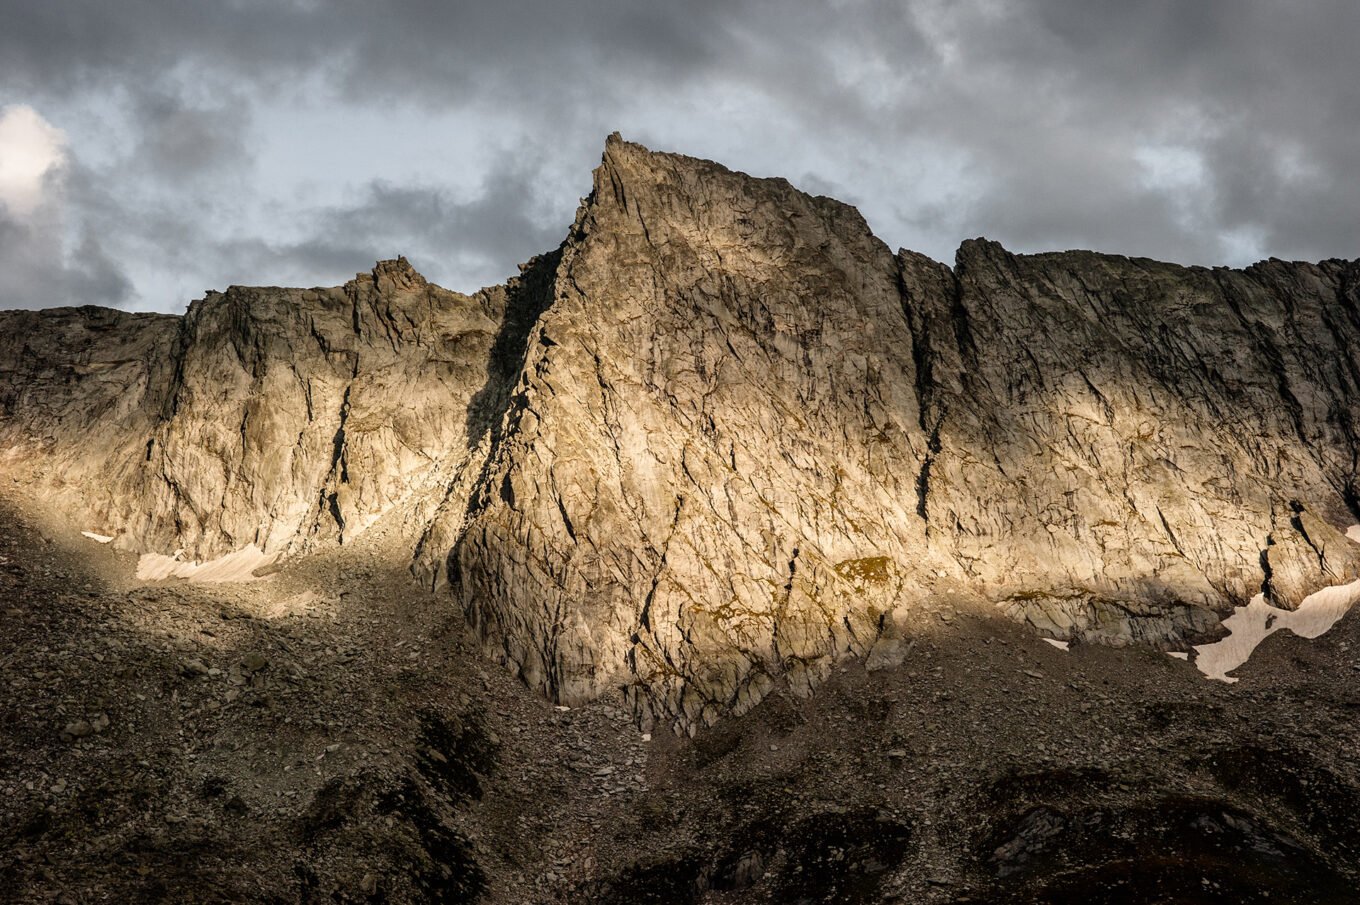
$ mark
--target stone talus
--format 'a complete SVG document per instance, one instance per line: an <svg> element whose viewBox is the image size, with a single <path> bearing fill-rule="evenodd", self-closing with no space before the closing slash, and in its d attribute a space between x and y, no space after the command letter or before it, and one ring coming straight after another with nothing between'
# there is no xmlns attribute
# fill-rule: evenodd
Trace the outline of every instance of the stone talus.
<svg viewBox="0 0 1360 905"><path fill-rule="evenodd" d="M748 708L779 681L806 693L842 658L900 638L915 609L950 594L981 598L1054 638L1169 645L1212 636L1223 613L1263 590L1280 606L1360 575L1360 547L1343 534L1360 516L1356 483L1360 336L1360 265L1265 262L1243 270L1191 268L1086 252L1017 256L986 240L964 242L952 267L881 244L853 208L691 158L653 152L612 137L567 240L506 284L467 297L430 285L403 261L386 262L341 288L304 290L234 288L195 303L182 319L85 309L0 314L0 437L10 468L31 478L73 515L126 548L212 557L251 544L290 555L350 540L382 518L398 526L420 579L450 589L495 656L554 699L572 704L623 687L641 715L690 729Z"/></svg>

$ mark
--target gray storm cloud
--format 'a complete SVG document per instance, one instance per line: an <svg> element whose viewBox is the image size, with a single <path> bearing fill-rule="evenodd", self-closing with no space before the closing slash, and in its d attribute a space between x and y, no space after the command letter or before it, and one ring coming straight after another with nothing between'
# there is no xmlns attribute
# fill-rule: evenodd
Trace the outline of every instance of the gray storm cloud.
<svg viewBox="0 0 1360 905"><path fill-rule="evenodd" d="M0 106L28 106L65 135L64 158L43 205L0 218L1 306L116 303L176 311L204 289L234 282L333 284L381 256L405 253L433 279L464 291L500 279L563 236L607 132L769 175L857 204L884 240L948 260L960 238L985 234L1021 251L1081 247L1202 264L1244 264L1264 256L1312 259L1359 254L1360 69L1349 43L1360 30L1360 6L1347 2L1033 0L792 5L769 2L636 3L252 2L204 5L151 0L73 3L0 2Z"/></svg>

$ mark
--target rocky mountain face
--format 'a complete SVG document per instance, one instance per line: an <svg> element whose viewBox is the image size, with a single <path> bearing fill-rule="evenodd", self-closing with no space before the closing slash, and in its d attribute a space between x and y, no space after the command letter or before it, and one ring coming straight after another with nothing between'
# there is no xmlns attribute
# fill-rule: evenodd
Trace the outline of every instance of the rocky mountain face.
<svg viewBox="0 0 1360 905"><path fill-rule="evenodd" d="M194 303L183 318L124 314L91 308L9 313L0 358L4 363L4 432L9 458L35 465L75 516L130 550L168 552L181 548L196 558L212 558L254 543L265 551L299 553L361 531L381 515L413 504L417 494L443 486L465 457L469 403L487 380L488 356L503 313L504 287L470 298L430 285L403 260L378 264L374 271L339 288L315 290L232 288Z"/></svg>
<svg viewBox="0 0 1360 905"><path fill-rule="evenodd" d="M572 704L623 688L638 718L690 730L750 708L779 683L807 693L847 654L901 663L905 627L945 596L982 600L1055 639L1179 646L1214 635L1222 615L1259 592L1289 608L1313 590L1360 577L1360 548L1343 534L1360 516L1360 262L1263 263L1244 270L1190 268L1085 252L1017 256L984 239L963 244L953 268L880 243L854 208L692 158L652 152L612 136L567 240L506 284L467 297L429 284L400 259L335 289L232 288L195 302L182 318L87 309L0 313L0 460L11 474L36 482L59 513L127 550L210 559L253 545L267 555L296 556L351 540L382 521L419 579L461 605L488 651L549 697Z"/></svg>

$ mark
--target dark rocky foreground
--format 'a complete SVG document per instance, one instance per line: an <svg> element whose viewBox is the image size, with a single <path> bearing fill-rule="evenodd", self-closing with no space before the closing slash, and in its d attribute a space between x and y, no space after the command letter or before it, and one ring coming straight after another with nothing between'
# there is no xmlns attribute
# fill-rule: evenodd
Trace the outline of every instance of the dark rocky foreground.
<svg viewBox="0 0 1360 905"><path fill-rule="evenodd" d="M1281 608L1360 576L1360 546L1344 535L1360 517L1360 262L1263 263L1244 270L1190 268L1083 252L1018 257L982 239L963 244L953 268L882 246L852 207L612 137L568 239L505 285L467 296L432 286L400 259L332 289L240 288L210 294L179 317L81 309L0 313L0 467L3 539L0 681L5 682L3 887L19 901L1143 902L1353 902L1357 862L1354 614L1315 642L1276 633L1227 686L1166 655L1222 634L1220 618L1259 592ZM252 580L219 585L135 580L139 554L210 560L247 549L263 564Z"/></svg>
<svg viewBox="0 0 1360 905"><path fill-rule="evenodd" d="M130 557L101 548L92 555L74 532L39 532L43 515L7 491L0 527L0 680L6 691L0 716L0 899L17 902L956 903L1351 903L1360 879L1360 690L1360 621L1354 613L1315 642L1280 633L1269 638L1232 685L1206 681L1188 664L1147 648L1051 647L1025 628L964 598L921 615L905 665L871 672L848 660L808 699L778 687L750 712L686 737L640 733L619 694L562 711L482 659L460 615L369 548L322 556L248 585L144 586L126 579Z"/></svg>

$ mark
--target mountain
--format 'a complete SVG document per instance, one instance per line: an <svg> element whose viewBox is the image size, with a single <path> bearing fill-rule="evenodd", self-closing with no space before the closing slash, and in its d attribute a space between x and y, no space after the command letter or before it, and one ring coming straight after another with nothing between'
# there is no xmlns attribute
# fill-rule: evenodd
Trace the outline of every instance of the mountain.
<svg viewBox="0 0 1360 905"><path fill-rule="evenodd" d="M263 564L348 543L381 523L417 578L463 610L488 652L554 701L574 705L622 688L639 720L689 730L750 709L779 682L809 694L844 656L900 657L901 638L950 598L979 600L1055 639L1180 648L1221 635L1220 618L1258 593L1289 609L1314 590L1360 578L1360 548L1343 535L1360 517L1360 262L1260 263L1244 270L1191 268L1087 252L1016 255L985 239L964 242L952 268L905 250L893 255L852 207L700 160L650 151L614 135L563 246L530 262L509 283L466 296L430 285L401 258L334 289L231 288L194 302L182 318L85 308L0 313L0 436L7 470L27 476L59 513L128 551L209 560L249 548Z"/></svg>
<svg viewBox="0 0 1360 905"><path fill-rule="evenodd" d="M612 136L568 236L504 284L466 296L430 284L400 257L333 289L227 288L172 316L88 308L0 312L0 849L1 897L24 902L706 903L1344 903L1360 884L1360 692L1359 594L1360 262L1264 262L1243 270L1191 268L1085 251L1019 256L986 239L964 242L952 267L882 245L853 207Z"/></svg>

